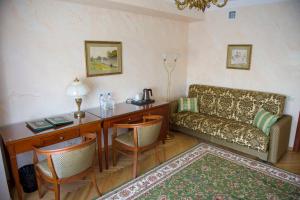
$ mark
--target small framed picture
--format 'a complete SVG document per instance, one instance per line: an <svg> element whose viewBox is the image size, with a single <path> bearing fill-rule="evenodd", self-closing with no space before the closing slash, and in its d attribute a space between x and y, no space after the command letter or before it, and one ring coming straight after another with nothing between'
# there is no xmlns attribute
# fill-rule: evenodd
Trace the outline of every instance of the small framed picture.
<svg viewBox="0 0 300 200"><path fill-rule="evenodd" d="M86 71L87 77L99 76L106 75L117 74L121 74L122 72L122 43L120 42L104 41L85 41L85 45L86 65Z"/></svg>
<svg viewBox="0 0 300 200"><path fill-rule="evenodd" d="M242 44L238 45L228 45L227 52L227 68L234 69L239 69L250 70L251 61L252 45L250 44Z"/></svg>

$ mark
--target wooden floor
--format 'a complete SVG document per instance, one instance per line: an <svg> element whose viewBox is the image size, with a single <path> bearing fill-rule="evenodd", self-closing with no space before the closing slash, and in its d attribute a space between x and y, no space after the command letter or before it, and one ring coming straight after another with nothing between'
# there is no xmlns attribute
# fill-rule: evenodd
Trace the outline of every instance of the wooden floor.
<svg viewBox="0 0 300 200"><path fill-rule="evenodd" d="M102 193L106 193L123 184L131 180L132 173L132 162L130 158L120 155L118 162L116 167L110 167L109 170L104 170L101 174L97 167L97 182L99 186ZM201 142L197 139L180 133L175 133L175 139L168 141L164 145L160 145L160 156L161 160L167 160L187 150ZM79 200L94 199L97 195L96 191L91 185L86 183L85 181L81 181L76 183L72 185L64 185L61 190L61 200L72 200L74 199ZM288 152L280 161L276 166L285 170L295 173L300 174L300 152L297 153L293 152ZM144 173L154 167L158 165L155 160L154 151L149 151L140 156L140 174ZM37 191L33 193L25 194L25 199L33 199L31 200L39 199ZM51 191L47 191L42 200L54 199L54 193ZM17 199L15 192L14 199Z"/></svg>

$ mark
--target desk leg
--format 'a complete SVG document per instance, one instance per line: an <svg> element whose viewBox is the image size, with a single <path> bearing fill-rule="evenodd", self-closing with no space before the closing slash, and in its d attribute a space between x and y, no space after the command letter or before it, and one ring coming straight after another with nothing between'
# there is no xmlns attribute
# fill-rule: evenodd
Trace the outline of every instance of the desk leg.
<svg viewBox="0 0 300 200"><path fill-rule="evenodd" d="M15 186L17 191L18 197L19 200L23 200L23 193L19 178L18 168L16 156L14 149L12 147L8 148L8 149L10 160L11 168L13 176L15 182Z"/></svg>
<svg viewBox="0 0 300 200"><path fill-rule="evenodd" d="M103 169L102 166L102 141L101 136L102 138L101 131L101 127L99 127L96 132L97 133L97 137L98 151L98 158L99 170L101 173Z"/></svg>
<svg viewBox="0 0 300 200"><path fill-rule="evenodd" d="M109 153L108 138L108 127L106 123L104 123L103 126L104 143L105 159L105 168L108 169L109 167Z"/></svg>

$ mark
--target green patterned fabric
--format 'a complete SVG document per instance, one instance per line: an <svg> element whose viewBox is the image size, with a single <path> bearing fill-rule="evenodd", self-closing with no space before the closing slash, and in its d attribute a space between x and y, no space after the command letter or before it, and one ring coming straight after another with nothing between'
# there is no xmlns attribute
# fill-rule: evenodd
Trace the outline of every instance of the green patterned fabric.
<svg viewBox="0 0 300 200"><path fill-rule="evenodd" d="M46 175L50 177L54 177L52 175L52 173L49 168L48 166L47 159L43 160L41 160L38 164L37 162L37 167Z"/></svg>
<svg viewBox="0 0 300 200"><path fill-rule="evenodd" d="M195 112L199 112L197 98L179 98L178 103L178 112L187 111Z"/></svg>
<svg viewBox="0 0 300 200"><path fill-rule="evenodd" d="M272 177L260 172L253 170L230 161L211 154L207 154L198 160L162 182L156 185L136 199L151 200L156 199L160 200L183 199L210 199L214 200L219 199L294 199L299 199L300 195L300 191L298 187L287 182Z"/></svg>
<svg viewBox="0 0 300 200"><path fill-rule="evenodd" d="M78 149L71 151L60 153L54 154L52 155L52 159L55 171L59 179L60 178L64 178L72 176L77 174L86 170L90 167L92 166L94 157L95 156L96 146L96 142L94 142L89 145L83 148Z"/></svg>
<svg viewBox="0 0 300 200"><path fill-rule="evenodd" d="M100 197L98 200L134 200L139 199L148 200L194 200L203 199L212 200L253 199L258 200L262 199L275 200L279 199L294 200L299 200L300 194L300 176L277 168L271 165L260 162L211 145L200 143L191 149L175 157L131 181Z"/></svg>
<svg viewBox="0 0 300 200"><path fill-rule="evenodd" d="M261 130L267 135L269 135L270 129L273 124L277 121L279 117L270 113L270 112L265 111L262 107L257 113L254 119L253 124L255 126Z"/></svg>
<svg viewBox="0 0 300 200"><path fill-rule="evenodd" d="M123 133L121 134L116 137L115 140L126 145L131 146L133 147L134 145L135 147L133 135L133 131L129 131L125 133Z"/></svg>
<svg viewBox="0 0 300 200"><path fill-rule="evenodd" d="M207 115L201 113L185 112L177 113L171 115L171 123L178 126L188 128L198 132L200 134L202 133L217 137L218 138L223 139L229 142L236 143L257 150L265 152L267 151L269 142L269 136L266 135L259 129L250 124L224 118Z"/></svg>
<svg viewBox="0 0 300 200"><path fill-rule="evenodd" d="M138 146L141 147L149 145L155 142L159 136L161 128L162 123L161 122L156 124L139 128L137 129L138 133ZM123 133L121 134L116 137L116 141L125 144L129 146L135 146L134 142L133 131L129 131L125 133Z"/></svg>
<svg viewBox="0 0 300 200"><path fill-rule="evenodd" d="M138 146L142 147L145 146L152 144L158 139L160 132L162 123L161 122L152 125L138 128Z"/></svg>
<svg viewBox="0 0 300 200"><path fill-rule="evenodd" d="M212 115L225 118L252 124L255 116L257 112L261 107L275 115L281 116L283 113L285 101L285 96L277 94L245 90L235 89L202 85L191 85L189 88L189 97L193 98L198 98L198 104L200 112L204 114Z"/></svg>

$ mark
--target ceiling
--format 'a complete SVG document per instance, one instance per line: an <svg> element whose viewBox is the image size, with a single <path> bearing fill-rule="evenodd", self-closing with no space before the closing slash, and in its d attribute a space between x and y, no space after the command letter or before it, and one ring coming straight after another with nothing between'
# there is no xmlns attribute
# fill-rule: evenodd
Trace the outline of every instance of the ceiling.
<svg viewBox="0 0 300 200"><path fill-rule="evenodd" d="M175 20L186 21L190 22L202 20L204 17L203 13L196 10L186 10L182 11L178 10L174 2L169 0L59 0L62 1L76 3L87 5L96 6L105 8L114 9L131 12L139 14L149 15L151 16L162 17Z"/></svg>
<svg viewBox="0 0 300 200"><path fill-rule="evenodd" d="M195 9L186 9L182 11L178 10L173 0L59 0L63 1L82 4L101 7L110 9L114 9L152 16L161 17L169 19L184 21L191 22L203 20L204 16L203 12L199 11ZM224 9L229 9L260 4L273 3L283 1L288 1L286 0L229 0L229 1ZM205 11L206 12L214 11L220 9L215 6L211 6L210 8Z"/></svg>

